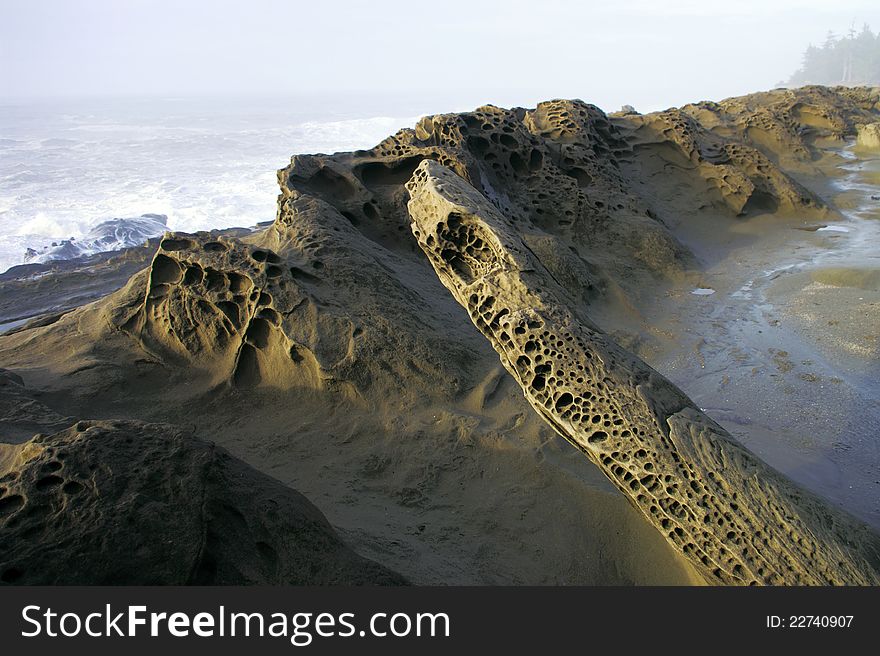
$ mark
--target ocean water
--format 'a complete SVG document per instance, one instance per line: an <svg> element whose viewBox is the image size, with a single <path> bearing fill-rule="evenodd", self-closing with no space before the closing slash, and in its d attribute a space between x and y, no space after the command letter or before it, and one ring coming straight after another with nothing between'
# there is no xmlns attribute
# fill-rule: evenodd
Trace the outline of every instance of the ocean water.
<svg viewBox="0 0 880 656"><path fill-rule="evenodd" d="M162 231L162 219L143 215L163 216L169 230L191 231L239 226L248 227L274 218L277 193L276 170L285 166L292 154L369 148L402 127L414 125L419 116L430 111L433 103L388 99L325 98L321 99L109 99L0 105L0 272L24 262L29 248L31 262L114 247L130 235L143 241L143 231ZM134 222L112 221L138 217Z"/></svg>

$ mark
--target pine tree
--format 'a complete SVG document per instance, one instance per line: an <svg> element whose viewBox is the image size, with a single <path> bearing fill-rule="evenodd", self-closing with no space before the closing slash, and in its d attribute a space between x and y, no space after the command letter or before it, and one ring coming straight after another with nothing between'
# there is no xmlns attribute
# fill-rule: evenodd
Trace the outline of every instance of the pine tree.
<svg viewBox="0 0 880 656"><path fill-rule="evenodd" d="M875 35L866 23L858 33L853 24L844 37L839 37L829 30L821 47L810 44L804 53L801 67L790 79L789 84L824 84L828 85L843 84L880 84L880 34Z"/></svg>

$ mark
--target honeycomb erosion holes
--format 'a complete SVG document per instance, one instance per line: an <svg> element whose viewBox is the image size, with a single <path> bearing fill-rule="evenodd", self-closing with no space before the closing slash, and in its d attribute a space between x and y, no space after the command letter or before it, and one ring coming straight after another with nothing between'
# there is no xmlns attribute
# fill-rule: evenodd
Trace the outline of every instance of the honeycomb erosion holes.
<svg viewBox="0 0 880 656"><path fill-rule="evenodd" d="M147 503L130 520L153 541L178 527L177 554L144 555L158 574L129 581L190 581L187 531L205 532L178 500L196 499L205 486L195 470L168 456L169 449L208 456L207 446L167 440L185 424L259 468L290 481L320 503L356 548L420 583L691 583L695 564L710 583L876 582L874 539L862 526L790 484L737 446L676 389L592 326L594 318L621 344L640 349L625 327L664 285L680 285L702 275L702 254L676 237L699 223L827 221L836 210L797 181L812 182L825 149L880 119L880 89L806 87L689 105L654 114L607 113L580 100L550 100L531 109L484 106L471 112L429 116L365 151L295 156L278 174L280 193L274 224L254 231L164 234L149 266L96 302L44 316L0 338L0 417L5 439L24 443L37 433L79 445L61 468L50 457L0 482L0 579L35 583L41 567L49 581L98 582L107 568L95 566L91 579L65 577L68 565L115 544L101 538L114 514L116 476L95 489L73 455L91 453L83 466L134 463L133 482L150 493L189 480L191 485L167 501L173 513ZM210 580L282 582L283 549L267 535L254 542L232 539L249 553L222 555L211 543L202 573L239 570ZM46 309L98 273L109 291L109 272L135 272L142 260L121 257L115 266L0 281L8 313L19 300L38 296ZM572 449L559 452L550 425L576 443L634 503L635 512ZM98 427L65 433L78 420L125 416L157 424ZM83 531L83 551L43 548L71 531ZM419 240L413 238L406 183L414 174L412 208ZM220 509L221 524L239 530L238 514ZM247 516L222 484L214 490ZM493 345L514 377L502 373ZM93 531L84 507L101 520ZM40 508L53 508L52 522L39 515ZM419 535L409 532L418 512Z"/></svg>
<svg viewBox="0 0 880 656"><path fill-rule="evenodd" d="M117 320L121 329L135 338L146 351L186 362L212 364L218 382L228 382L237 387L255 387L265 378L277 386L298 379L302 383L319 386L317 368L312 360L306 363L303 353L307 351L283 330L281 307L290 315L290 309L302 306L309 298L296 281L303 275L298 267L283 267L281 258L270 249L253 247L236 240L219 240L207 233L188 235L167 233L161 242L151 265L142 301Z"/></svg>
<svg viewBox="0 0 880 656"><path fill-rule="evenodd" d="M0 445L0 584L55 585L237 585L253 584L336 585L405 585L403 577L355 553L345 544L321 512L301 494L253 468L222 449L168 424L118 421L80 421L52 435L39 435L20 445Z"/></svg>
<svg viewBox="0 0 880 656"><path fill-rule="evenodd" d="M489 200L449 168L428 159L421 163L407 186L413 234L441 280L497 352L535 410L565 438L583 452L623 492L657 530L713 584L878 585L878 539L867 527L799 488L736 443L722 428L698 410L682 392L643 362L622 349L569 307L566 294L522 241L512 225Z"/></svg>

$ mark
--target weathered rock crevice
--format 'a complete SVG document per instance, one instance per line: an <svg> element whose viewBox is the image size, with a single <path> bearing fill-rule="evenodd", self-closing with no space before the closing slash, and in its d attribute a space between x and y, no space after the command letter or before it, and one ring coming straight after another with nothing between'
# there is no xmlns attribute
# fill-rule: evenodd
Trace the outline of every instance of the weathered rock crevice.
<svg viewBox="0 0 880 656"><path fill-rule="evenodd" d="M855 583L876 581L876 535L754 459L669 383L626 350L648 353L683 339L652 318L657 299L701 284L727 231L774 229L838 219L832 200L808 190L836 156L825 151L880 121L880 89L808 88L780 90L642 115L632 110L610 114L579 100L551 100L531 109L484 106L470 112L426 117L370 149L331 155L296 155L279 174L277 219L267 227L192 234L169 233L149 247L77 264L32 265L0 276L6 320L38 317L0 338L0 423L5 441L21 443L42 432L27 449L51 443L90 466L105 449L138 464L131 484L142 492L181 480L186 495L168 499L181 518L135 507L147 528L177 521L187 548L167 555L175 571L155 570L176 581L273 581L281 560L272 539L258 537L246 554L223 553L224 534L208 527L214 516L236 536L263 529L235 515L255 498L237 487L240 500L203 494L217 467L195 477L188 463L206 453L168 425L188 425L265 471L278 472L315 498L358 548L423 583L692 583L691 562L713 583ZM93 511L97 527L114 510L113 479L104 480L102 498L64 494L67 480L81 483L73 467L47 473L54 496L34 491L44 463L36 460L0 493L0 514L23 522L1 546L40 563L40 510L23 499L46 500L58 522L79 531L66 507ZM83 417L126 417L164 424L88 424L76 436L66 429ZM586 454L639 511L635 512L579 454ZM64 550L48 552L59 571L68 566ZM579 453L556 440L549 426L575 444ZM10 577L23 570L8 557Z"/></svg>
<svg viewBox="0 0 880 656"><path fill-rule="evenodd" d="M478 191L451 170L431 160L421 164L408 184L413 233L441 281L468 313L476 327L487 338L536 411L564 437L587 455L645 516L712 584L879 584L880 542L867 527L799 488L755 457L692 404L682 392L636 357L623 350L566 304L566 295L518 236L515 225Z"/></svg>

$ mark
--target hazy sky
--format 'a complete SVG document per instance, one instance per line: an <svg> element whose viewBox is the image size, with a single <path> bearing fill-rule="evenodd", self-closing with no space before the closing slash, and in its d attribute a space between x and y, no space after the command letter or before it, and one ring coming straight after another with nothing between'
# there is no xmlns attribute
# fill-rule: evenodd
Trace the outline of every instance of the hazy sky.
<svg viewBox="0 0 880 656"><path fill-rule="evenodd" d="M549 97L579 97L612 111L627 102L644 111L706 98L717 99L769 87L793 73L808 42L821 43L828 29L843 33L853 22L880 28L880 1L871 0L605 0L601 2L564 0L376 0L360 2L333 0L0 0L0 93L4 100L35 96L85 96L115 94L179 95L275 95L377 92L384 94L439 97L446 103L490 102L527 105Z"/></svg>

